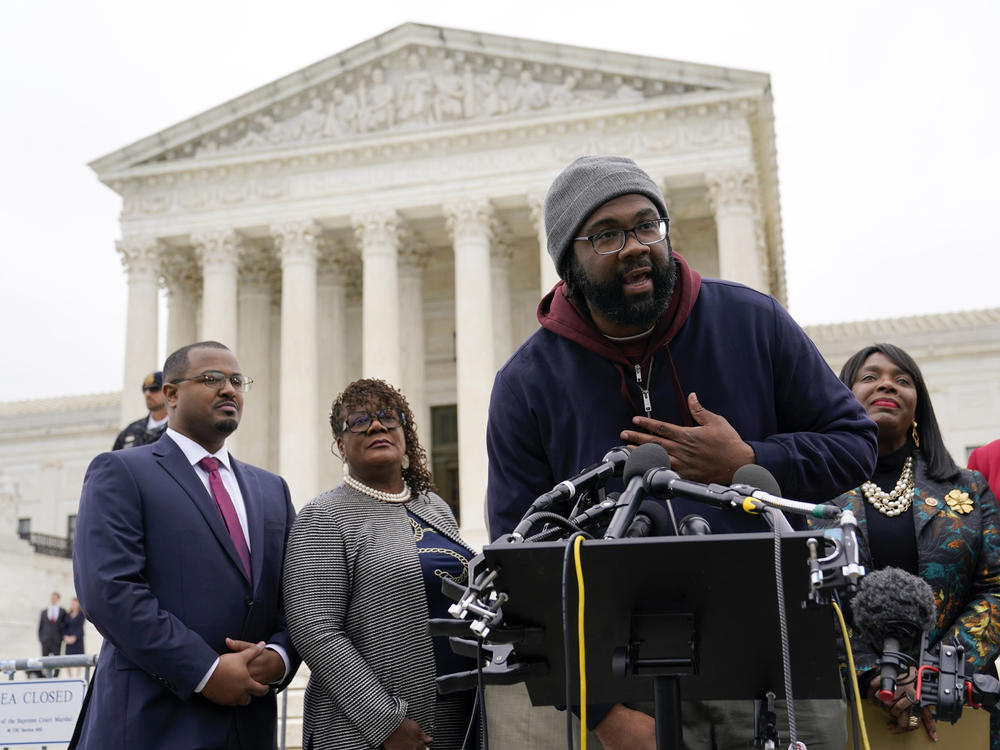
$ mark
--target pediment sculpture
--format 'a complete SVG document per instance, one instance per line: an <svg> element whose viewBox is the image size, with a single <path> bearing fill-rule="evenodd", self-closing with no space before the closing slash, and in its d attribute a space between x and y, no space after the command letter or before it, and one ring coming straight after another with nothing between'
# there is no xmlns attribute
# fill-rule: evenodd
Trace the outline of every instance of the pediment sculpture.
<svg viewBox="0 0 1000 750"><path fill-rule="evenodd" d="M683 93L703 87L630 76L479 56L473 59L464 53L429 54L424 47L405 50L356 70L344 72L306 95L279 102L233 126L203 136L193 149L196 156L355 137L385 132L432 128L458 122L564 110L605 101L610 105L653 97Z"/></svg>

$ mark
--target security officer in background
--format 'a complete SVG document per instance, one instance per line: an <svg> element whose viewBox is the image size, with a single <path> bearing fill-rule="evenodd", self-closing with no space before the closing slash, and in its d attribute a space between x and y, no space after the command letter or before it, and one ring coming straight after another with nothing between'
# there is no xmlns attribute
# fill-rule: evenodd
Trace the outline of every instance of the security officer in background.
<svg viewBox="0 0 1000 750"><path fill-rule="evenodd" d="M131 423L120 432L115 441L112 450L136 447L157 441L164 432L167 426L167 411L162 389L162 371L156 371L147 375L143 381L142 390L149 413L148 415Z"/></svg>

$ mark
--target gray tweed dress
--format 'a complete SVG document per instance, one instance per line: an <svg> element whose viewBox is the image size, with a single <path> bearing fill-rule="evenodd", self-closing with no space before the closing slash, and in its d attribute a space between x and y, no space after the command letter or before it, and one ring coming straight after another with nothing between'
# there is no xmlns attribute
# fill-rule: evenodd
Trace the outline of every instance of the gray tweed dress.
<svg viewBox="0 0 1000 750"><path fill-rule="evenodd" d="M436 706L434 655L427 627L428 614L424 580L406 507L449 538L462 543L454 517L445 502L435 494L421 495L405 505L382 502L342 485L311 500L299 513L288 542L283 581L288 628L294 644L311 671L305 697L303 740L304 750L355 750L379 747L406 716L415 721L428 735L435 736ZM448 750L435 738L436 750Z"/></svg>

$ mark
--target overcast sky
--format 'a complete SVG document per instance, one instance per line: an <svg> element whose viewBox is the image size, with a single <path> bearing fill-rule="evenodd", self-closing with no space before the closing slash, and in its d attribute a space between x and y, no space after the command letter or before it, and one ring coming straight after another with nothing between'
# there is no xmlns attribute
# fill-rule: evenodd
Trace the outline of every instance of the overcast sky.
<svg viewBox="0 0 1000 750"><path fill-rule="evenodd" d="M790 311L802 325L962 310L1000 306L998 99L1000 4L994 0L842 2L761 2L697 0L624 3L502 2L363 2L175 0L169 3L128 0L9 0L0 4L0 175L0 218L4 232L0 281L0 310L5 354L0 372L0 401L116 390L122 388L126 294L125 279L116 252L120 198L97 181L87 162L408 21L767 72L772 77Z"/></svg>

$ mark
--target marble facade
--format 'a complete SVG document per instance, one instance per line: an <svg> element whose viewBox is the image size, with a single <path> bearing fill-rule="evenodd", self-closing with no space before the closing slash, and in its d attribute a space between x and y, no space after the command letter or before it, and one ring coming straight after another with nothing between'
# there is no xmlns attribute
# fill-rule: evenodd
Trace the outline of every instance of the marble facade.
<svg viewBox="0 0 1000 750"><path fill-rule="evenodd" d="M329 405L344 384L360 376L378 376L397 384L411 401L425 448L432 448L432 408L454 407L460 459L455 464L460 516L466 539L484 542L485 420L494 372L536 327L535 306L557 279L545 246L540 206L551 179L579 154L610 153L632 156L662 187L670 209L672 244L702 275L734 279L787 301L770 80L763 74L408 23L94 161L91 166L105 184L122 196L121 239L116 246L128 279L128 328L122 393L0 404L0 490L0 521L31 517L34 530L65 535L88 460L110 446L118 429L145 411L137 385L158 362L159 290L166 290L166 351L198 339L215 338L233 346L246 373L255 379L241 427L229 443L236 456L285 475L297 506L341 479L340 463L330 455ZM886 339L906 347L924 367L949 449L963 463L969 449L1000 436L1000 308L969 313L818 326L807 329L833 368L866 343ZM0 552L46 572L53 584L18 583L10 633L28 628L24 649L34 644L31 622L52 587L68 588L68 561L43 559L16 538Z"/></svg>
<svg viewBox="0 0 1000 750"><path fill-rule="evenodd" d="M124 383L136 382L156 364L157 287L167 290L167 349L204 337L233 344L247 373L259 381L233 449L246 459L278 471L287 478L297 505L337 480L339 468L329 455L328 405L343 384L359 376L379 376L400 386L413 405L424 445L430 447L430 407L457 406L458 492L462 525L474 536L481 534L486 468L483 434L493 373L533 327L536 301L556 280L541 221L541 201L552 178L578 154L617 153L634 156L662 186L670 204L675 245L703 273L736 279L783 299L785 290L770 88L768 75L408 24L92 162L98 177L123 197L119 251L128 276L129 318ZM141 411L141 401L126 389L120 417L123 423Z"/></svg>

